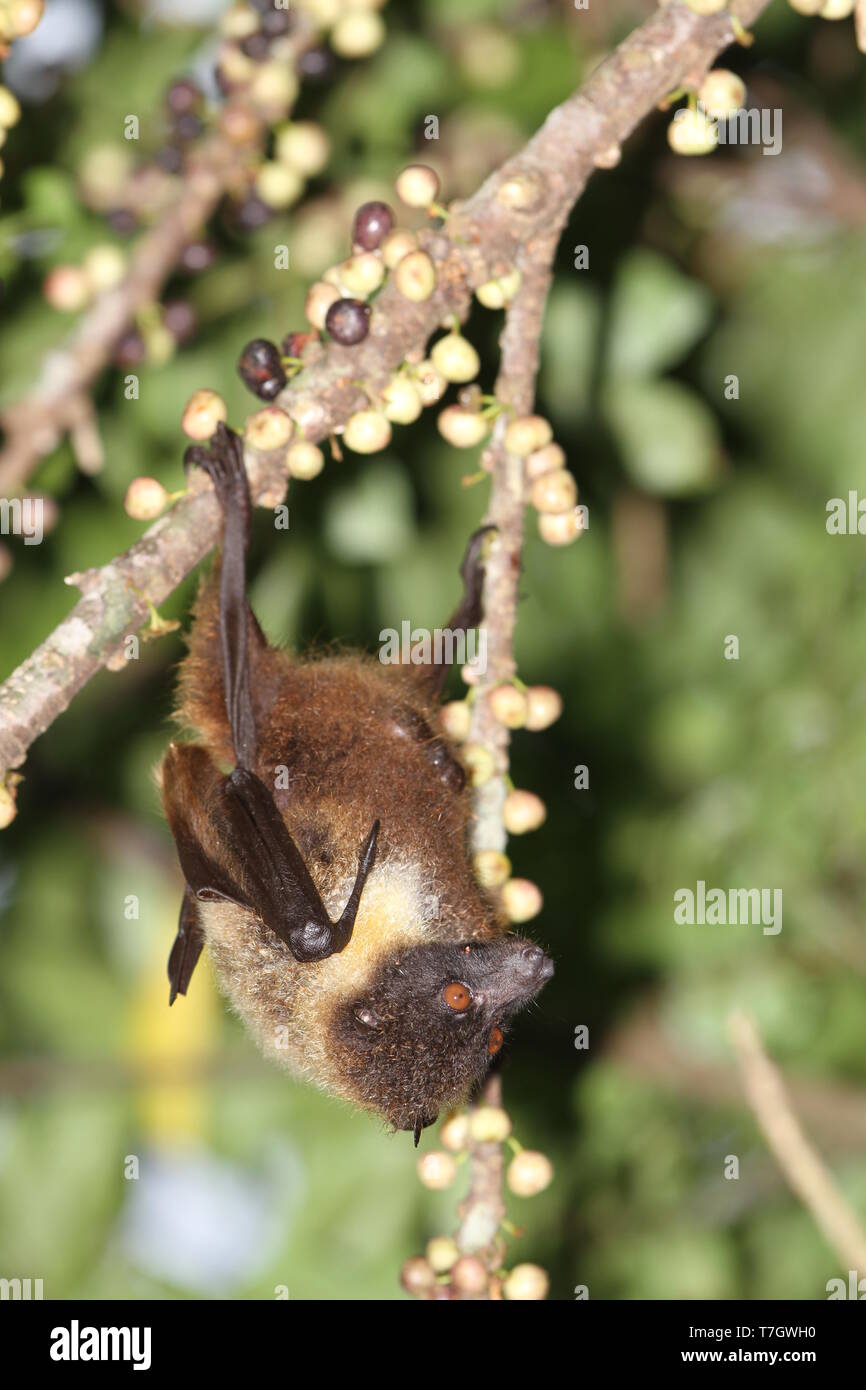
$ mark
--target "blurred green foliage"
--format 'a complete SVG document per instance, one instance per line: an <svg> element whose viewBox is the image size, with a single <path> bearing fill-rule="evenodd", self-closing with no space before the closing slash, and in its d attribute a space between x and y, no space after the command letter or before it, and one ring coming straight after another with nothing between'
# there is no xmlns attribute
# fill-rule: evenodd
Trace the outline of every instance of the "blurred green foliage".
<svg viewBox="0 0 866 1390"><path fill-rule="evenodd" d="M793 1073L866 1097L866 720L866 578L861 537L826 534L826 500L862 486L866 401L862 388L866 277L863 240L836 224L816 239L792 231L769 248L730 233L723 269L668 194L663 116L638 133L619 168L595 177L565 233L547 316L540 393L591 512L588 533L564 553L541 545L529 520L517 647L521 677L561 689L566 713L551 731L514 737L513 780L546 798L546 826L510 847L515 869L543 886L546 909L532 928L556 956L558 974L508 1050L504 1089L520 1140L553 1158L557 1182L530 1203L510 1198L511 1218L526 1231L510 1256L547 1265L557 1299L586 1283L592 1297L820 1298L839 1269L808 1217L784 1189L737 1095L725 1018L734 1006L753 1009L771 1051ZM400 1262L454 1222L454 1196L421 1189L409 1140L269 1071L217 998L205 971L169 1014L163 972L181 885L150 773L167 738L178 635L147 647L133 669L97 678L31 750L17 821L0 840L0 1256L1 1274L44 1278L46 1297L252 1297L395 1298ZM13 669L71 607L63 575L108 561L141 533L120 506L127 483L143 471L180 486L180 412L191 391L205 384L225 394L235 423L254 408L233 371L242 343L300 326L307 281L345 249L352 207L368 189L384 196L400 162L424 151L423 118L439 114L446 193L464 193L576 85L601 46L626 32L646 6L619 4L590 29L564 7L432 0L391 7L386 47L302 98L300 112L328 126L335 155L308 203L243 242L220 230L221 260L201 279L171 286L191 296L202 318L197 340L165 366L142 368L140 400L125 401L119 373L107 374L97 397L107 468L85 479L65 444L34 479L60 503L60 523L39 548L15 547L15 568L0 589L0 675ZM350 456L292 492L289 536L256 519L252 598L267 631L296 646L331 640L373 645L382 626L441 623L458 593L457 560L484 510L486 485L461 486L477 462L446 447L428 414L373 460ZM107 236L76 198L76 162L137 109L145 131L165 83L205 41L201 33L147 29L111 8L103 49L9 138L0 222L0 270L7 282L0 350L2 401L16 399L67 326L38 293L43 272ZM773 5L754 49L729 58L748 78L772 69L854 154L866 148L866 79L843 60L851 28L811 24ZM784 928L675 926L673 892L696 884L783 889ZM814 1133L854 1205L866 1216L863 1157L835 1128ZM640 1048L623 1047L635 1009L649 1014L670 1055L662 1076ZM497 84L472 55L475 21L494 26L512 74ZM483 353L482 384L492 390L500 317L475 308L468 330ZM19 259L19 236L39 228L53 233L35 259ZM164 609L183 618L195 588L186 581ZM293 271L273 271L274 240L293 247ZM650 559L652 582L629 584L633 564ZM730 1153L740 1155L740 1181L721 1176ZM589 1052L574 1049L576 1025L590 1026ZM577 244L590 247L589 270L572 268ZM590 790L574 790L574 767L589 767ZM141 1158L141 1177L124 1180L126 1156ZM728 635L739 637L739 661L722 656ZM724 398L728 374L739 376L739 399ZM696 1062L719 1084L689 1081Z"/></svg>

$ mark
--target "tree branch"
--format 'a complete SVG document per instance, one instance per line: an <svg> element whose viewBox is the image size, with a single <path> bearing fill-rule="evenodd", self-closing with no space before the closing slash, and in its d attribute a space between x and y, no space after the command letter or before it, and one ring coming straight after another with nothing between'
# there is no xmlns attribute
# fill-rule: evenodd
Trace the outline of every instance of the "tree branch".
<svg viewBox="0 0 866 1390"><path fill-rule="evenodd" d="M449 313L465 317L472 289L519 262L526 264L527 249L544 243L552 228L561 228L593 169L614 164L621 141L675 87L695 84L734 35L729 13L705 19L678 3L660 10L635 32L595 71L583 89L553 111L523 151L499 168L468 202L454 207L446 231L431 230L422 238L437 266L438 286L431 299L420 305L410 303L389 283L377 298L369 336L358 348L316 345L299 377L277 399L314 441L340 429L350 414L368 399L355 383L360 379L375 391L411 351L420 349ZM84 595L67 619L0 688L0 777L23 762L28 748L146 617L148 600L157 605L215 544L220 518L212 496L197 487L120 558L76 581ZM262 475L271 468L271 484L265 495L273 497L273 460L246 449L253 491L259 491ZM751 24L770 0L735 0L731 7L743 24ZM504 506L503 534L513 539L515 496ZM504 562L494 561L490 582L506 583ZM530 206L512 206L515 187L524 198L536 192ZM503 362L506 389L512 373ZM496 492L502 500L513 484Z"/></svg>

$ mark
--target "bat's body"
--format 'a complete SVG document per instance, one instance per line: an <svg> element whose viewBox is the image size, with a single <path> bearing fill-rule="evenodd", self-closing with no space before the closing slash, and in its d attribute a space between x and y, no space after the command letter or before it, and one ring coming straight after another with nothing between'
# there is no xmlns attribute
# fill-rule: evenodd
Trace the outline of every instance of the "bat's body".
<svg viewBox="0 0 866 1390"><path fill-rule="evenodd" d="M299 662L267 644L246 604L244 572L249 502L239 440L222 427L212 446L195 458L213 476L226 520L219 584L212 579L200 597L181 681L180 719L198 733L198 743L171 745L162 766L163 799L188 885L169 969L173 995L184 993L205 940L224 990L266 1054L289 1069L416 1132L480 1079L512 1013L536 993L553 969L538 948L511 936L474 879L467 851L469 805L461 767L446 743L435 735L438 694L447 669L381 665L374 657L351 655ZM472 540L464 565L465 598L449 626L466 628L479 621L481 534Z"/></svg>

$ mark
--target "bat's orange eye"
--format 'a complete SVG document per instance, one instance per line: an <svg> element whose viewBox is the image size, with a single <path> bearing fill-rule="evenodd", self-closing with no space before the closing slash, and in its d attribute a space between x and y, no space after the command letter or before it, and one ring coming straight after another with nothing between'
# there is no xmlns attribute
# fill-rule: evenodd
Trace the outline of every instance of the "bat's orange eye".
<svg viewBox="0 0 866 1390"><path fill-rule="evenodd" d="M452 982L446 986L443 992L444 999L449 1008L457 1012L463 1012L468 1008L471 1002L471 993L467 986L458 982Z"/></svg>
<svg viewBox="0 0 866 1390"><path fill-rule="evenodd" d="M496 1055L503 1045L503 1035L500 1027L494 1027L489 1035L488 1044L488 1055L492 1056Z"/></svg>

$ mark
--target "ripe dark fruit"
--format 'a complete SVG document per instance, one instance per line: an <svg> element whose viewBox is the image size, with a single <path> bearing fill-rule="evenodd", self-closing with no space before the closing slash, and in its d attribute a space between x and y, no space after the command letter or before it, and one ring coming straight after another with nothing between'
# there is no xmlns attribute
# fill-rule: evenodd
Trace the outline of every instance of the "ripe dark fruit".
<svg viewBox="0 0 866 1390"><path fill-rule="evenodd" d="M147 353L145 342L141 334L136 330L129 330L116 344L113 355L114 364L118 367L129 367L138 365L145 360Z"/></svg>
<svg viewBox="0 0 866 1390"><path fill-rule="evenodd" d="M183 153L176 145L166 145L159 150L156 157L158 166L167 173L174 174L179 173L183 166Z"/></svg>
<svg viewBox="0 0 866 1390"><path fill-rule="evenodd" d="M176 139L183 143L189 142L198 138L204 128L201 118L193 112L188 112L180 115L173 121L173 132Z"/></svg>
<svg viewBox="0 0 866 1390"><path fill-rule="evenodd" d="M213 265L217 257L217 250L213 243L205 241L196 241L188 244L181 253L180 264L183 270L193 273L202 271Z"/></svg>
<svg viewBox="0 0 866 1390"><path fill-rule="evenodd" d="M333 73L336 65L336 61L331 50L326 45L314 45L303 52L297 60L297 72L300 77L309 81L324 81L329 79Z"/></svg>
<svg viewBox="0 0 866 1390"><path fill-rule="evenodd" d="M163 323L178 343L183 344L187 342L194 336L197 326L197 322L195 312L191 304L183 300L176 299L165 302L163 313Z"/></svg>
<svg viewBox="0 0 866 1390"><path fill-rule="evenodd" d="M368 335L371 310L369 305L350 298L343 298L335 301L328 310L325 320L326 331L336 342L347 346L357 344Z"/></svg>
<svg viewBox="0 0 866 1390"><path fill-rule="evenodd" d="M353 242L369 251L376 249L390 232L394 224L394 215L392 209L382 201L370 201L360 206L356 212L353 229Z"/></svg>
<svg viewBox="0 0 866 1390"><path fill-rule="evenodd" d="M272 215L272 209L260 198L255 194L250 194L236 210L235 218L238 228L243 231L255 230L268 222Z"/></svg>
<svg viewBox="0 0 866 1390"><path fill-rule="evenodd" d="M130 235L138 229L138 221L135 215L131 210L124 208L118 208L110 212L107 216L107 220L112 229L122 235Z"/></svg>
<svg viewBox="0 0 866 1390"><path fill-rule="evenodd" d="M262 12L261 31L271 39L281 36L289 31L292 25L293 17L287 10L268 8Z"/></svg>
<svg viewBox="0 0 866 1390"><path fill-rule="evenodd" d="M197 84L190 79L178 79L169 86L166 95L166 104L172 115L179 116L197 110L201 102L202 94Z"/></svg>
<svg viewBox="0 0 866 1390"><path fill-rule="evenodd" d="M279 351L275 344L266 339L253 339L244 347L238 362L238 372L247 387L263 400L273 400L285 385L287 378L281 362Z"/></svg>
<svg viewBox="0 0 866 1390"><path fill-rule="evenodd" d="M261 61L268 55L270 44L270 37L260 30L245 38L239 46L244 55L255 61Z"/></svg>

